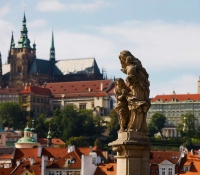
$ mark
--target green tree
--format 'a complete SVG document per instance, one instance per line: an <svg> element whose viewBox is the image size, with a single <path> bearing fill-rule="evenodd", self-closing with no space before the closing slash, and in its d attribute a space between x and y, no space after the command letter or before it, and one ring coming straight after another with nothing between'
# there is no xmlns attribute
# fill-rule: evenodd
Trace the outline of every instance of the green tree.
<svg viewBox="0 0 200 175"><path fill-rule="evenodd" d="M76 147L87 147L90 145L86 142L85 137L81 136L77 136L79 137L70 137L66 142L67 145L74 145Z"/></svg>
<svg viewBox="0 0 200 175"><path fill-rule="evenodd" d="M82 125L82 130L80 134L81 136L81 134L87 136L93 136L95 129L95 123L93 115L93 111L92 110L82 109L84 110L80 110L79 113L79 124Z"/></svg>
<svg viewBox="0 0 200 175"><path fill-rule="evenodd" d="M118 116L115 110L113 109L112 109L109 114L110 118L110 122L108 123L108 127L110 132L109 135L112 136L112 139L117 139L117 135L118 135L117 133L120 127L119 125Z"/></svg>
<svg viewBox="0 0 200 175"><path fill-rule="evenodd" d="M162 114L157 112L153 114L151 118L150 122L148 126L149 129L152 129L148 132L154 132L158 131L161 135L161 137L163 137L162 130L166 121L166 117Z"/></svg>
<svg viewBox="0 0 200 175"><path fill-rule="evenodd" d="M102 134L103 133L106 131L107 127L107 121L105 121L103 117L98 115L94 117L95 127L96 136L100 137Z"/></svg>
<svg viewBox="0 0 200 175"><path fill-rule="evenodd" d="M148 132L149 130L150 137L154 137L154 134L158 133L158 131L155 126L154 126L152 122L149 122L147 128L148 126Z"/></svg>
<svg viewBox="0 0 200 175"><path fill-rule="evenodd" d="M0 103L0 117L1 123L5 128L5 126L12 127L15 129L23 129L25 125L26 121L26 115L25 117L26 112L23 112L18 104L14 102L6 102L4 103Z"/></svg>
<svg viewBox="0 0 200 175"><path fill-rule="evenodd" d="M45 114L41 114L36 120L36 124L35 129L38 136L38 138L45 138L47 137L48 129L48 122L46 122L46 118Z"/></svg>
<svg viewBox="0 0 200 175"><path fill-rule="evenodd" d="M188 113L181 115L181 122L179 123L177 127L177 131L181 134L184 139L186 139L186 144L190 146L192 145L192 140L191 140L195 135L196 132L195 125L196 118L195 117L192 113Z"/></svg>

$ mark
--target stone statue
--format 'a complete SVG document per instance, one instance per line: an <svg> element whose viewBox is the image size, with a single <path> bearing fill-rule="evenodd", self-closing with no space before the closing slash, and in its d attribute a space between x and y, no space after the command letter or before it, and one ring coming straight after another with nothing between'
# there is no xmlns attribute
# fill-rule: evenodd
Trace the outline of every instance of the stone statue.
<svg viewBox="0 0 200 175"><path fill-rule="evenodd" d="M119 132L129 131L133 131L148 134L146 120L147 112L150 107L150 103L149 96L150 91L149 88L150 84L148 80L149 75L143 67L140 60L136 58L128 51L124 50L124 51L120 52L119 58L121 62L122 69L120 70L127 75L126 80L126 85L122 78L120 78L116 79L115 94L117 100L116 111L118 115L120 126L120 130Z"/></svg>
<svg viewBox="0 0 200 175"><path fill-rule="evenodd" d="M115 87L114 92L117 100L117 104L115 108L115 109L118 115L118 119L120 124L120 131L127 131L128 125L130 119L129 118L129 113L127 97L130 90L125 84L124 80L121 78L117 78L115 82Z"/></svg>

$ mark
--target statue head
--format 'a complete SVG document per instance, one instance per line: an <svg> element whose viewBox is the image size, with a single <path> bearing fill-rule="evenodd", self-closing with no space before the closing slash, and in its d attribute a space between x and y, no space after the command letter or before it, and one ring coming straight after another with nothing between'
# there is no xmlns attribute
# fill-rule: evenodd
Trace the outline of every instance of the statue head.
<svg viewBox="0 0 200 175"><path fill-rule="evenodd" d="M115 84L116 86L114 87L122 89L125 87L126 87L124 80L122 78L118 78L115 80Z"/></svg>

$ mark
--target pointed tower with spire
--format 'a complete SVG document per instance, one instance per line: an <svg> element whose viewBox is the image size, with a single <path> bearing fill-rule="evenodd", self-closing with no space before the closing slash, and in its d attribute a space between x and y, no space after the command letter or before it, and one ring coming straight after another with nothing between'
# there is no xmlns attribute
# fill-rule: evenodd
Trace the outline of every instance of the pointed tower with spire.
<svg viewBox="0 0 200 175"><path fill-rule="evenodd" d="M12 47L12 43L14 43L13 30L12 32L10 46L10 51L9 49L8 54L7 63L10 64L11 51Z"/></svg>
<svg viewBox="0 0 200 175"><path fill-rule="evenodd" d="M49 60L52 62L55 62L55 50L54 43L54 39L53 30L52 33L52 38L50 52L50 56Z"/></svg>
<svg viewBox="0 0 200 175"><path fill-rule="evenodd" d="M28 30L26 25L26 21L25 10L23 15L22 22L22 26L20 32L21 34L17 44L15 46L13 34L12 33L11 42L11 47L8 59L8 63L10 64L10 76L9 87L20 87L25 83L29 83L30 80L29 75L29 71L32 64L36 57L36 45L34 42L33 47L34 48L31 47L29 38L28 37Z"/></svg>
<svg viewBox="0 0 200 175"><path fill-rule="evenodd" d="M49 125L49 129L47 137L47 147L51 147L52 143L52 137L50 129L50 122Z"/></svg>

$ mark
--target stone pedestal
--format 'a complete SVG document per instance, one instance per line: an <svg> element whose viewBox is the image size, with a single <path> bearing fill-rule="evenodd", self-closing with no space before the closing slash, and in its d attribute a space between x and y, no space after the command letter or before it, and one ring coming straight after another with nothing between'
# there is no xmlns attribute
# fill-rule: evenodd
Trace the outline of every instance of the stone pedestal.
<svg viewBox="0 0 200 175"><path fill-rule="evenodd" d="M118 139L110 143L109 142L109 146L112 146L113 151L117 151L117 157L116 155L117 161L117 175L149 175L150 171L149 166L150 168L150 161L149 163L150 155L150 141L149 136L132 131L127 131L129 132L124 132L118 133Z"/></svg>

